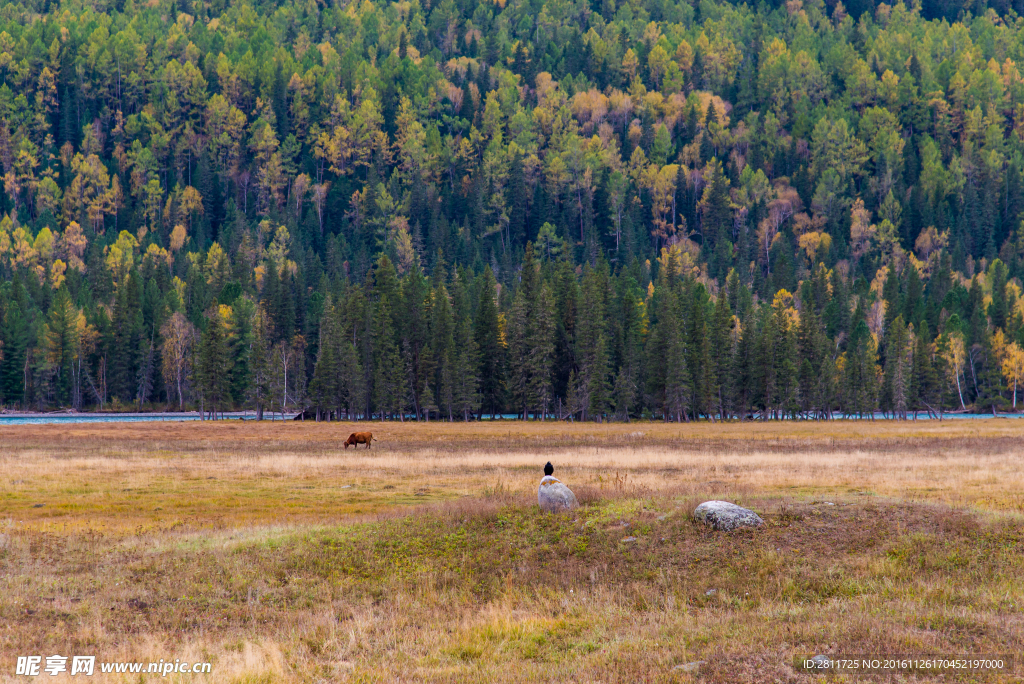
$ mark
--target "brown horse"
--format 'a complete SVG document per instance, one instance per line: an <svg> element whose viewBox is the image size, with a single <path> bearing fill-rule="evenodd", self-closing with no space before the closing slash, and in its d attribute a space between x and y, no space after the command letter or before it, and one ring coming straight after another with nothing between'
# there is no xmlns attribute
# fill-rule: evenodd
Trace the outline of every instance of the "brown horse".
<svg viewBox="0 0 1024 684"><path fill-rule="evenodd" d="M372 440L374 439L371 432L358 432L356 433L352 433L344 443L346 450L350 445L355 446L359 444L366 444L370 449Z"/></svg>

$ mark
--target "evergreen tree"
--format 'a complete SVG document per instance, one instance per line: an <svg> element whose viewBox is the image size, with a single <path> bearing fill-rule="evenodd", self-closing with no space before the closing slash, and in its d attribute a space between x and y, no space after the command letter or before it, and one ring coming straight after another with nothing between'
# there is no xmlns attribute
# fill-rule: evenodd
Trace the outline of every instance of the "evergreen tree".
<svg viewBox="0 0 1024 684"><path fill-rule="evenodd" d="M401 354L392 323L392 312L390 300L385 296L380 300L375 308L373 379L373 402L382 417L397 418L403 421L408 404L407 368Z"/></svg>
<svg viewBox="0 0 1024 684"><path fill-rule="evenodd" d="M137 381L140 363L140 353L143 349L142 329L143 325L139 287L140 280L135 274L117 289L109 337L106 344L109 359L111 395L125 403L134 400L137 390Z"/></svg>
<svg viewBox="0 0 1024 684"><path fill-rule="evenodd" d="M17 296L3 297L6 302L0 333L0 339L3 343L3 353L0 359L0 387L5 404L22 404L26 399L26 379L27 358L32 334L29 321ZM17 292L21 283L15 282L13 289Z"/></svg>
<svg viewBox="0 0 1024 684"><path fill-rule="evenodd" d="M401 315L395 317L402 341L402 351L408 373L407 385L410 390L412 407L418 421L421 417L423 412L420 405L428 383L429 362L425 362L424 353L429 352L428 343L428 313L427 306L430 290L427 282L419 268L418 264L414 262L412 268L402 281L402 298Z"/></svg>
<svg viewBox="0 0 1024 684"><path fill-rule="evenodd" d="M552 405L553 395L552 368L555 351L555 321L554 296L549 285L545 283L541 287L533 309L530 330L527 337L529 378L528 391L528 407L532 407L544 420Z"/></svg>
<svg viewBox="0 0 1024 684"><path fill-rule="evenodd" d="M577 398L574 408L580 412L582 421L592 418L600 422L609 408L609 363L606 334L604 330L605 288L605 274L586 265L583 275L580 302L580 308L588 314L580 319L577 326L576 347L577 363L574 394Z"/></svg>
<svg viewBox="0 0 1024 684"><path fill-rule="evenodd" d="M448 408L450 413L461 416L466 421L479 409L481 400L479 390L480 378L478 374L480 365L479 356L469 297L464 282L464 277L458 276L453 285L453 304L455 325L453 335L453 345L450 360L450 381L452 404Z"/></svg>
<svg viewBox="0 0 1024 684"><path fill-rule="evenodd" d="M257 305L252 323L251 370L251 381L248 388L248 395L255 408L257 420L263 420L264 410L269 405L270 397L270 356L272 333L269 317L262 305Z"/></svg>
<svg viewBox="0 0 1024 684"><path fill-rule="evenodd" d="M246 297L239 297L233 300L228 323L227 338L232 362L230 383L232 403L241 404L245 401L252 379L252 359L250 351L254 342L253 321L257 307L252 300Z"/></svg>
<svg viewBox="0 0 1024 684"><path fill-rule="evenodd" d="M715 410L720 418L728 419L733 406L733 379L731 371L734 363L735 339L733 328L733 318L728 295L724 292L719 294L715 304L710 334L710 351L714 368L714 385L715 395L713 399Z"/></svg>
<svg viewBox="0 0 1024 684"><path fill-rule="evenodd" d="M635 279L629 275L619 278L619 291L617 299L618 321L616 360L618 368L614 383L614 399L616 414L619 419L629 421L636 409L642 406L642 359L645 318L642 294Z"/></svg>
<svg viewBox="0 0 1024 684"><path fill-rule="evenodd" d="M46 347L46 360L52 401L58 405L67 405L71 398L73 363L77 341L78 310L73 304L65 287L57 292L52 302L44 328Z"/></svg>
<svg viewBox="0 0 1024 684"><path fill-rule="evenodd" d="M926 411L931 416L940 416L941 406L940 385L934 362L933 346L929 340L928 324L924 322L914 336L915 343L912 373L908 403L915 413L920 410Z"/></svg>
<svg viewBox="0 0 1024 684"><path fill-rule="evenodd" d="M856 415L860 417L871 416L877 405L877 355L876 346L865 323L863 319L857 322L848 344L844 368L843 388L844 392L843 411L849 415Z"/></svg>
<svg viewBox="0 0 1024 684"><path fill-rule="evenodd" d="M912 351L910 339L911 331L904 322L902 315L898 315L893 321L886 333L886 350L885 373L882 395L882 409L890 411L895 419L906 420L912 382Z"/></svg>
<svg viewBox="0 0 1024 684"><path fill-rule="evenodd" d="M341 388L341 372L339 354L341 332L337 313L329 296L325 303L321 319L319 335L318 354L310 387L310 396L316 408L316 418L319 422L322 417L330 420L332 410L337 412L339 420L341 416L342 393Z"/></svg>
<svg viewBox="0 0 1024 684"><path fill-rule="evenodd" d="M713 398L719 393L716 384L717 374L714 367L708 321L707 294L702 284L695 284L684 295L690 302L686 325L687 365L691 375L691 384L693 395L690 401L694 417L711 414Z"/></svg>
<svg viewBox="0 0 1024 684"><path fill-rule="evenodd" d="M505 393L503 348L496 296L497 283L489 266L479 280L479 301L475 323L475 338L479 361L478 379L480 383L479 390L481 395L482 409L490 413L493 418L501 409Z"/></svg>
<svg viewBox="0 0 1024 684"><path fill-rule="evenodd" d="M208 410L210 418L216 419L219 409L222 413L225 407L230 401L230 382L231 360L227 341L226 324L219 309L215 307L207 313L207 325L201 336L198 348L198 357L196 362L194 383L200 395L201 411L205 414Z"/></svg>

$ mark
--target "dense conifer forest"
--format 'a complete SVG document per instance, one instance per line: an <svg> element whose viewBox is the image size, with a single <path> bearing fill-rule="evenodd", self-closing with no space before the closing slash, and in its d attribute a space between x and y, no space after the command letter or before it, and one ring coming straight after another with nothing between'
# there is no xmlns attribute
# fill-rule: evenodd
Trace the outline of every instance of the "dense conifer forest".
<svg viewBox="0 0 1024 684"><path fill-rule="evenodd" d="M469 420L498 414L583 420L770 418L1013 410L1024 374L1024 77L1024 23L1015 4L942 0L921 5L805 0L750 5L724 1L620 0L180 1L27 1L0 8L0 404L20 409L200 408L212 416L237 407L318 417Z"/></svg>

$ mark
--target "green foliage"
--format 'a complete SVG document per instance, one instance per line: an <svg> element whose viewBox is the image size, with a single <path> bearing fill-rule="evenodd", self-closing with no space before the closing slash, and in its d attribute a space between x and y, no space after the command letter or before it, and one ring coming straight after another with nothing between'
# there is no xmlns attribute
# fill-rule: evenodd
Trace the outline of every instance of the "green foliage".
<svg viewBox="0 0 1024 684"><path fill-rule="evenodd" d="M1024 270L1024 81L1017 66L1021 26L982 4L963 16L951 5L754 6L721 1L593 8L586 22L551 0L529 8L502 2L485 8L452 2L401 9L374 2L312 14L290 1L270 7L223 3L174 9L150 3L90 8L28 2L0 15L0 280L0 401L23 407L189 402L315 412L322 416L462 417L504 413L563 418L830 415L846 412L938 410L950 406L950 390L987 411L1005 406L1008 391L1000 371L1006 344L1024 342L1024 320L1017 299ZM202 331L195 362L164 374L165 324L176 313ZM951 373L946 357L954 319L964 339L963 368ZM216 305L224 330L210 332L205 316ZM890 337L908 357L896 364L889 353ZM955 45L949 51L907 47Z"/></svg>

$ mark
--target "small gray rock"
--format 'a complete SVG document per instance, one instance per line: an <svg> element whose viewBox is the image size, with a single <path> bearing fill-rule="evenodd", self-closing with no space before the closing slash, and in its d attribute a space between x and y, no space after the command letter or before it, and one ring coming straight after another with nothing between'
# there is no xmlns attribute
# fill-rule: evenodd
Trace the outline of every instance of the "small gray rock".
<svg viewBox="0 0 1024 684"><path fill-rule="evenodd" d="M701 504L694 510L693 516L695 520L710 525L714 529L720 531L730 531L742 527L758 527L764 524L763 520L753 511L728 502L720 501L709 501Z"/></svg>
<svg viewBox="0 0 1024 684"><path fill-rule="evenodd" d="M825 655L816 655L810 659L813 668L817 670L824 669L828 668L831 663L831 661L829 657Z"/></svg>
<svg viewBox="0 0 1024 684"><path fill-rule="evenodd" d="M541 480L538 490L538 502L542 511L552 513L567 511L577 508L579 504L574 494L568 487L552 476L548 475Z"/></svg>
<svg viewBox="0 0 1024 684"><path fill-rule="evenodd" d="M634 536L631 536L624 538L620 541L623 543L628 543L636 541L638 539Z"/></svg>
<svg viewBox="0 0 1024 684"><path fill-rule="evenodd" d="M706 661L701 660L675 666L672 671L687 673L696 673Z"/></svg>

